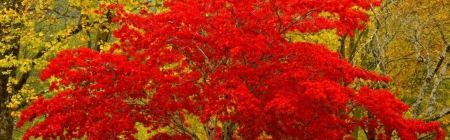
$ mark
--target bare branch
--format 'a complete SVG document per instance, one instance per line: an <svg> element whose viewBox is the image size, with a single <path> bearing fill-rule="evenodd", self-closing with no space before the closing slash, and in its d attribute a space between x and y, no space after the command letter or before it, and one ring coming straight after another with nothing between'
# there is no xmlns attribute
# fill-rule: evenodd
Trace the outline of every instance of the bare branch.
<svg viewBox="0 0 450 140"><path fill-rule="evenodd" d="M198 136L191 130L190 130L184 126L184 125L179 117L180 116L175 115L171 115L169 114L170 117L172 122L178 127L176 128L178 128L184 132L188 134L195 140L200 140Z"/></svg>
<svg viewBox="0 0 450 140"><path fill-rule="evenodd" d="M428 88L432 78L432 76L433 78L442 65L445 58L446 58L447 54L450 50L450 44L447 44L447 45L441 54L438 60L438 62L433 70L427 74L427 76L422 86L422 90L420 91L419 96L416 101L413 105L413 118L416 119L417 119L421 112L420 105L422 102L425 96L425 92Z"/></svg>
<svg viewBox="0 0 450 140"><path fill-rule="evenodd" d="M445 116L450 114L450 108L447 108L443 110L439 113L440 114L431 118L423 119L425 122L436 121L440 119Z"/></svg>

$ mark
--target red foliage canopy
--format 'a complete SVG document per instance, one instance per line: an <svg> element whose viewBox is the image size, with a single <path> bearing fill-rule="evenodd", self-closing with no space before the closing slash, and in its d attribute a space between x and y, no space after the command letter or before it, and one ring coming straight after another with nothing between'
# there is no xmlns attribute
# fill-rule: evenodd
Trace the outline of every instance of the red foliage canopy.
<svg viewBox="0 0 450 140"><path fill-rule="evenodd" d="M60 52L41 73L41 79L45 80L53 76L60 79L51 83L50 90L65 88L51 99L38 98L30 107L23 111L17 127L39 116L46 115L45 120L27 131L25 138L34 137L71 139L87 136L87 139L118 139L119 135L125 138L134 139L133 134L137 132L135 124L139 122L152 129L169 126L178 131L173 134L159 134L152 138L199 139L198 134L185 124L186 114L197 116L203 124L208 139L281 139L285 138L302 139L334 139L351 138L350 134L358 127L364 130L369 138L390 139L394 133L403 139L417 139L417 134L431 133L438 139L443 139L444 133L436 122L425 123L418 120L403 119L402 114L409 108L387 90L376 90L365 87L354 89L344 86L358 78L375 81L388 82L388 78L351 66L348 62L323 46L305 42L295 43L287 41L284 37L288 31L297 31L305 33L317 32L326 29L337 29L338 35L353 34L354 29L362 29L368 20L364 13L358 9L367 10L372 5L378 6L380 1L366 0L329 0L325 1L311 0L172 0L164 4L171 10L160 14L153 14L143 10L138 14L127 13L118 5L111 5L107 7L116 10L116 20L122 27L114 32L114 36L122 43L113 45L109 53L101 53L85 48ZM354 118L352 114L355 108L363 108L370 114L360 119ZM323 12L331 13L332 17L321 16Z"/></svg>

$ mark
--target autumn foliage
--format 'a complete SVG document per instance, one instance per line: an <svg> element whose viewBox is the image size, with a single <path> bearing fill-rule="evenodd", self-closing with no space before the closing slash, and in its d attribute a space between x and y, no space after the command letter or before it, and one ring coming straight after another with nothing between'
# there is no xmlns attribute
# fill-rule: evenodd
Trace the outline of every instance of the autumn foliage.
<svg viewBox="0 0 450 140"><path fill-rule="evenodd" d="M195 116L203 126L207 139L350 139L355 128L361 128L369 138L390 139L394 134L403 139L414 139L423 134L431 134L437 139L443 139L444 135L438 123L402 118L408 107L387 90L370 89L367 85L356 89L346 86L356 79L370 80L376 82L389 82L388 78L354 67L336 53L328 50L325 46L304 42L288 42L283 35L292 31L306 33L316 32L328 29L336 29L339 35L351 35L355 29L363 29L368 19L362 11L378 5L380 1L358 0L331 0L325 1L301 0L174 0L164 3L170 10L157 15L144 10L137 14L128 13L119 5L109 5L107 8L116 10L117 17L113 20L123 26L114 32L114 36L121 42L112 46L110 52L102 53L85 48L61 51L40 74L43 81L56 77L49 88L58 94L51 99L38 98L30 107L23 111L17 127L39 116L45 116L45 120L26 131L25 140L32 136L47 139L59 138L64 139L88 137L86 139L134 139L134 135L137 131L135 124L140 123L153 130L168 126L177 131L173 133L162 133L155 135L152 139L199 139L200 132L194 131L186 122L186 117ZM360 119L353 117L353 111L357 108L362 108L369 113ZM325 12L334 16L323 16Z"/></svg>

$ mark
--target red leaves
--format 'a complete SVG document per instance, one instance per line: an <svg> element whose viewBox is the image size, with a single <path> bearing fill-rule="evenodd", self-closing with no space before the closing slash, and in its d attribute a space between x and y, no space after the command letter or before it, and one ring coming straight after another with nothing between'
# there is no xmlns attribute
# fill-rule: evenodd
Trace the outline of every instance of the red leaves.
<svg viewBox="0 0 450 140"><path fill-rule="evenodd" d="M367 80L389 82L388 78L352 66L345 60L339 59L338 54L327 50L325 46L305 42L291 43L284 38L286 31L315 32L325 29L337 29L339 35L352 34L354 30L363 26L367 19L362 11L355 10L355 5L367 9L371 6L368 0L290 1L273 0L221 1L199 0L173 0L166 3L171 10L161 14L150 14L142 10L140 14L127 14L120 5L109 5L108 8L117 10L116 21L123 26L114 32L115 37L121 42L111 47L110 53L100 53L84 48L60 52L41 73L41 80L45 80L53 76L58 79L50 85L50 90L59 89L63 90L51 99L39 99L23 112L18 127L40 115L48 115L47 120L30 129L25 137L34 136L41 136L45 138L79 138L85 135L90 139L117 139L120 134L129 139L135 139L131 134L136 133L134 125L138 122L154 130L161 127L170 126L178 132L173 135L158 134L153 139L188 139L196 136L190 130L192 125L185 125L185 116L192 115L197 117L208 132L217 127L215 138L230 136L245 139L263 139L269 136L274 139L338 139L347 138L358 126L368 132L370 136L377 136L382 139L389 139L392 131L396 131L402 139L414 139L417 133L436 133L437 139L442 139L443 133L438 124L405 119L401 116L408 106L395 99L394 95L384 90L374 90L364 87L357 92L341 83L349 84L357 78ZM352 111L359 107L363 108L371 114L361 119L353 118ZM217 119L222 123L222 128L211 124ZM319 15L323 12L327 12L336 17L324 17ZM121 54L112 54L118 50Z"/></svg>
<svg viewBox="0 0 450 140"><path fill-rule="evenodd" d="M54 90L59 88L56 84L56 82L52 82L49 87L49 91L54 91Z"/></svg>
<svg viewBox="0 0 450 140"><path fill-rule="evenodd" d="M435 122L427 123L417 120L403 119L402 117L404 112L407 111L408 107L407 105L396 99L394 95L385 90L375 91L376 90L371 90L367 87L362 87L357 95L356 101L363 107L371 113L371 117L369 118L367 123L363 118L362 122L367 125L361 127L366 128L367 126L369 130L378 130L382 129L378 123L384 124L384 130L389 132L395 130L398 132L399 137L406 139L417 139L417 133L421 134L432 133L436 133L436 139L442 139L445 137L444 132L440 127L440 124ZM384 139L390 139L391 133L381 133L377 135L380 137L387 137Z"/></svg>

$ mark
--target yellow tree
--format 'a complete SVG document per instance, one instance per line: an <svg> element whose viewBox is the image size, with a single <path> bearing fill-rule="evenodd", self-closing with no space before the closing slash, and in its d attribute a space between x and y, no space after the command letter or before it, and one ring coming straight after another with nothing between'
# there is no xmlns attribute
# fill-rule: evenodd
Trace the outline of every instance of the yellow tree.
<svg viewBox="0 0 450 140"><path fill-rule="evenodd" d="M339 52L341 57L349 60L353 64L376 72L382 75L392 77L393 81L388 85L381 83L371 83L378 88L388 88L395 93L404 101L410 105L410 111L404 116L429 121L439 120L447 128L450 111L447 91L449 84L448 80L450 76L448 71L450 46L449 41L450 19L447 14L450 5L446 0L430 1L402 0L384 0L381 7L377 8L373 8L366 14L370 17L372 22L368 23L366 29L361 31L355 31L355 36L344 36L340 38L332 37L328 37L333 31L326 32L323 34L316 34L309 36L297 36L291 38L298 39L296 38L311 40L317 39L321 42L327 42L327 44L332 44L331 48ZM363 115L371 115L357 109L353 112L356 118ZM358 81L353 84L348 86L358 86L359 82L368 82L366 81ZM358 137L358 132L353 137ZM424 139L428 136L422 136Z"/></svg>
<svg viewBox="0 0 450 140"><path fill-rule="evenodd" d="M380 8L374 8L368 13L373 21L367 28L368 32L365 39L357 44L356 57L347 57L357 65L370 69L384 75L391 77L394 81L389 85L380 84L380 88L388 88L395 93L403 100L410 105L410 111L404 115L417 119L422 119L425 121L434 121L438 120L443 123L446 128L448 123L445 118L450 112L448 97L447 92L449 75L447 68L449 64L449 56L450 48L449 39L450 19L447 14L450 4L446 1L387 0L385 0ZM343 43L347 49L350 50L354 47L351 38L345 40L349 43ZM357 34L353 40L359 40ZM422 136L423 139L429 136Z"/></svg>

